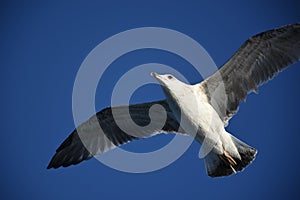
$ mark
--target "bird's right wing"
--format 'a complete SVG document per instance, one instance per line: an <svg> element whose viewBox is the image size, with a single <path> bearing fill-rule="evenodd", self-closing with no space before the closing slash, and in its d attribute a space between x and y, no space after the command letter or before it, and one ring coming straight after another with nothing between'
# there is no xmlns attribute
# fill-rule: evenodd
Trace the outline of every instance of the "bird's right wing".
<svg viewBox="0 0 300 200"><path fill-rule="evenodd" d="M300 24L292 24L276 29L267 31L256 35L248 39L230 59L215 73L203 81L199 85L207 94L212 105L226 125L229 120L237 111L241 100L245 100L248 93L257 90L258 86L271 79L278 73L287 67L300 59Z"/></svg>
<svg viewBox="0 0 300 200"><path fill-rule="evenodd" d="M97 154L105 152L118 146L133 140L143 138L149 137L162 132L168 133L171 132L178 132L180 126L171 111L166 101L158 101L139 104L135 104L127 106L109 107L102 110L75 129L65 141L60 145L47 168L57 168L61 166L66 167L73 164L76 164L84 160L87 160Z"/></svg>

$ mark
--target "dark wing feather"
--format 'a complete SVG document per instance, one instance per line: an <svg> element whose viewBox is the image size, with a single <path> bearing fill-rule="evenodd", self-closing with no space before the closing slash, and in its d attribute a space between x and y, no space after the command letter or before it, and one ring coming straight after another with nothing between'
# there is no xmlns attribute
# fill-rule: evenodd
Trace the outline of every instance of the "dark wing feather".
<svg viewBox="0 0 300 200"><path fill-rule="evenodd" d="M299 60L300 56L300 24L292 24L276 29L267 31L256 35L248 39L240 48L222 67L222 68L201 83L200 82L200 87L205 90L209 97L211 103L218 113L219 115L226 125L230 118L237 112L240 100L245 100L248 93L252 91L256 91L261 84L273 78L277 74L288 66Z"/></svg>
<svg viewBox="0 0 300 200"><path fill-rule="evenodd" d="M53 168L57 168L61 166L65 167L76 164L84 160L88 160L94 155L102 153L115 147L136 139L149 137L161 132L176 132L179 130L179 126L166 101L157 101L148 103L129 105L129 112L132 119L137 125L147 127L136 130L136 126L130 125L128 115L126 115L126 111L128 111L128 106L110 107L102 110L75 129L65 141L59 146L49 164L47 169ZM150 121L149 113L149 108L154 109L155 115ZM164 112L167 114L165 123L161 121L160 116L164 116ZM163 108L156 107L152 105L161 105ZM149 127L146 126L151 122L153 125ZM122 129L118 126L122 124Z"/></svg>

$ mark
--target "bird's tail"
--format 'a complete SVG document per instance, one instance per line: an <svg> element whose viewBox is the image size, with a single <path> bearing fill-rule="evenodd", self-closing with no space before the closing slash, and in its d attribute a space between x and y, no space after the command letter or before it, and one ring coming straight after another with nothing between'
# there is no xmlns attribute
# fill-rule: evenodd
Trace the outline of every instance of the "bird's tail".
<svg viewBox="0 0 300 200"><path fill-rule="evenodd" d="M241 171L254 160L257 150L254 148L248 145L231 135L232 139L232 140L238 151L240 155L241 159L232 156L227 152L225 150L223 154L219 154L214 151L212 151L204 158L205 162L206 169L209 176L214 177L227 176L237 172L237 171Z"/></svg>

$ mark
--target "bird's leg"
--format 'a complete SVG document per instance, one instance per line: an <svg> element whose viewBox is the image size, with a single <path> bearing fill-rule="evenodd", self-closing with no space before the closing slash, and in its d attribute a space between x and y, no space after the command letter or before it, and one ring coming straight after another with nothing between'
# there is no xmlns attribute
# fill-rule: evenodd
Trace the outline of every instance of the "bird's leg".
<svg viewBox="0 0 300 200"><path fill-rule="evenodd" d="M227 151L224 151L223 155L224 155L231 165L235 166L236 165L237 165L236 161L233 159Z"/></svg>
<svg viewBox="0 0 300 200"><path fill-rule="evenodd" d="M227 163L234 173L237 173L233 166L236 166L237 165L236 161L232 158L228 152L224 150L224 151L223 155L219 155L220 158L226 163Z"/></svg>

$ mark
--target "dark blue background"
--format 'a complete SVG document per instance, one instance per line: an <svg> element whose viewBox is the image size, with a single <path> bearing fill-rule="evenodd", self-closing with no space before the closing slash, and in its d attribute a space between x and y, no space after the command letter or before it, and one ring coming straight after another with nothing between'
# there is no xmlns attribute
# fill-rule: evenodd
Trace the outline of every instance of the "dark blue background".
<svg viewBox="0 0 300 200"><path fill-rule="evenodd" d="M259 0L242 3L238 1L152 1L1 1L0 12L1 31L0 35L1 79L1 131L0 150L1 154L0 173L0 199L163 199L264 199L268 198L287 199L297 199L299 195L300 162L299 147L300 136L299 132L300 62L290 67L269 83L261 87L259 95L249 94L246 104L242 103L239 112L231 121L228 130L249 144L257 148L259 152L255 161L245 171L227 178L212 179L206 175L203 161L198 159L199 144L194 143L182 157L171 165L161 170L145 174L128 174L108 168L95 159L64 169L46 170L46 166L58 146L74 128L72 113L72 90L76 74L83 60L94 47L107 38L122 31L134 28L149 26L170 28L188 35L203 45L213 58L218 66L222 65L247 38L265 30L300 21L299 6L295 1L263 1ZM124 56L115 62L107 73L108 79L98 89L96 98L98 110L110 105L109 91L113 88L113 83L128 69L136 65L151 62L160 62L178 69L188 77L191 82L196 82L201 80L191 69L190 65L177 57L166 52L152 51L137 51ZM173 136L158 136L144 141L137 141L127 148L133 149L137 152L158 148L169 140ZM163 94L158 86L143 87L136 92L132 101L141 102L164 98ZM156 89L156 94L149 95L149 89Z"/></svg>

